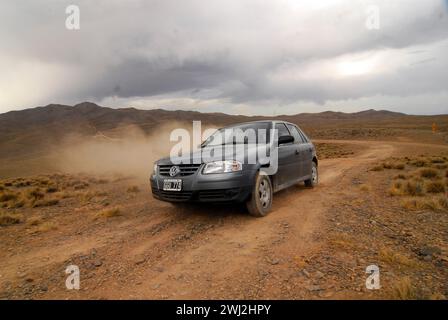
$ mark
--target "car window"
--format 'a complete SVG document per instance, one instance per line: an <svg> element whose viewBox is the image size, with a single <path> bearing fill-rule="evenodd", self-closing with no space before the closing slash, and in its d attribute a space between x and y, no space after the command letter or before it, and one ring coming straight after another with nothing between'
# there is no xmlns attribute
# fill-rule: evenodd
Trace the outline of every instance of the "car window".
<svg viewBox="0 0 448 320"><path fill-rule="evenodd" d="M294 138L294 142L300 144L305 142L304 140L295 126L293 125L288 124L287 126L291 134Z"/></svg>
<svg viewBox="0 0 448 320"><path fill-rule="evenodd" d="M239 143L251 143L264 144L269 143L269 136L268 134L271 128L271 122L256 122L254 123L246 123L225 127L218 130L209 137L202 143L201 147L207 146L209 147L221 145L225 145ZM246 135L248 136L239 136L240 134Z"/></svg>
<svg viewBox="0 0 448 320"><path fill-rule="evenodd" d="M301 131L301 130L297 128L297 129L302 137L304 142L304 143L308 143L309 141L308 137L302 132L304 131Z"/></svg>
<svg viewBox="0 0 448 320"><path fill-rule="evenodd" d="M278 137L284 136L286 135L290 135L290 134L285 124L281 123L277 123L275 126L275 130L276 128L278 132Z"/></svg>

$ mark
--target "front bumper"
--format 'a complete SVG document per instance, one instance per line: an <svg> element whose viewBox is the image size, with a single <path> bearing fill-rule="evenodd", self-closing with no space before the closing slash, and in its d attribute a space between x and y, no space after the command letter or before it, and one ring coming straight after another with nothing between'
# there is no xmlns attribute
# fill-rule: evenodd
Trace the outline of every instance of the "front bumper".
<svg viewBox="0 0 448 320"><path fill-rule="evenodd" d="M174 177L182 180L182 191L163 191L163 180L172 178L158 174L150 176L150 182L153 196L157 199L170 202L243 202L249 198L255 180L256 169L252 168L232 173L208 174L206 175L202 174L202 166L193 174L188 176Z"/></svg>

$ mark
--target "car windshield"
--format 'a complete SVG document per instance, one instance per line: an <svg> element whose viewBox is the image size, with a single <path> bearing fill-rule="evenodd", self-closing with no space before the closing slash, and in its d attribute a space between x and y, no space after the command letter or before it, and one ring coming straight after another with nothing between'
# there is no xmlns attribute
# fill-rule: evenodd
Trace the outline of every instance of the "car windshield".
<svg viewBox="0 0 448 320"><path fill-rule="evenodd" d="M224 145L235 144L265 144L269 143L269 131L271 127L271 122L256 122L254 123L248 123L226 127L219 129L202 143L201 147L207 147Z"/></svg>

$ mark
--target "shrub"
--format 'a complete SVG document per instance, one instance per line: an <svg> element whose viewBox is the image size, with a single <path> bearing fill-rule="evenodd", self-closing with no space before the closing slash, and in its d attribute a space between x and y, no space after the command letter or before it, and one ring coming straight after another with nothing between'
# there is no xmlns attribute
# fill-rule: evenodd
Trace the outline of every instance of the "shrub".
<svg viewBox="0 0 448 320"><path fill-rule="evenodd" d="M405 164L403 163L397 163L393 165L394 170L395 169L402 170L405 168Z"/></svg>
<svg viewBox="0 0 448 320"><path fill-rule="evenodd" d="M84 182L82 183L81 183L74 185L74 189L77 190L82 190L88 187L89 185L88 183Z"/></svg>
<svg viewBox="0 0 448 320"><path fill-rule="evenodd" d="M431 159L431 162L435 164L440 164L445 162L446 161L442 158L435 158Z"/></svg>
<svg viewBox="0 0 448 320"><path fill-rule="evenodd" d="M404 194L404 191L403 191L401 182L397 181L399 182L395 182L389 190L389 194L392 196L399 196Z"/></svg>
<svg viewBox="0 0 448 320"><path fill-rule="evenodd" d="M10 201L8 205L8 208L20 208L24 206L25 204L25 200L21 199L17 199L17 201Z"/></svg>
<svg viewBox="0 0 448 320"><path fill-rule="evenodd" d="M394 179L398 179L405 180L407 179L406 175L402 174L399 174L395 176Z"/></svg>
<svg viewBox="0 0 448 320"><path fill-rule="evenodd" d="M416 290L412 285L412 284L411 280L407 277L403 278L395 283L392 289L390 296L391 299L402 300L408 300L417 299L418 295Z"/></svg>
<svg viewBox="0 0 448 320"><path fill-rule="evenodd" d="M47 232L52 230L56 230L57 229L57 225L51 222L45 222L41 224L39 224L37 230L35 231L42 232Z"/></svg>
<svg viewBox="0 0 448 320"><path fill-rule="evenodd" d="M445 187L442 181L428 181L425 185L426 191L430 193L442 193L445 191Z"/></svg>
<svg viewBox="0 0 448 320"><path fill-rule="evenodd" d="M111 209L106 209L97 213L96 217L99 218L104 217L102 218L107 218L116 217L121 215L121 212L119 208L109 208Z"/></svg>
<svg viewBox="0 0 448 320"><path fill-rule="evenodd" d="M428 162L426 160L422 159L417 159L412 161L411 160L410 164L417 167L423 167L428 165Z"/></svg>
<svg viewBox="0 0 448 320"><path fill-rule="evenodd" d="M369 170L371 171L382 171L384 169L383 166L379 165L375 166L374 167Z"/></svg>
<svg viewBox="0 0 448 320"><path fill-rule="evenodd" d="M60 202L59 201L58 199L43 199L41 200L37 200L37 201L33 203L32 207L38 207L51 206L56 205Z"/></svg>
<svg viewBox="0 0 448 320"><path fill-rule="evenodd" d="M16 193L10 192L5 192L1 194L0 195L0 202L5 202L13 200L15 200L19 197L18 196Z"/></svg>
<svg viewBox="0 0 448 320"><path fill-rule="evenodd" d="M383 168L386 169L391 169L393 168L393 164L389 162L385 162L384 164L383 162Z"/></svg>
<svg viewBox="0 0 448 320"><path fill-rule="evenodd" d="M427 178L429 179L434 178L438 176L438 171L432 168L423 168L425 169L421 169L419 173L422 178Z"/></svg>
<svg viewBox="0 0 448 320"><path fill-rule="evenodd" d="M128 193L136 193L140 192L140 190L138 186L130 186L127 190Z"/></svg>
<svg viewBox="0 0 448 320"><path fill-rule="evenodd" d="M48 188L47 186L46 192L49 193L54 193L58 191L58 188L55 186L49 186Z"/></svg>
<svg viewBox="0 0 448 320"><path fill-rule="evenodd" d="M401 201L401 206L408 210L432 210L430 211L444 210L448 209L448 200L444 196L437 198L438 197L424 198L415 198L405 199Z"/></svg>
<svg viewBox="0 0 448 320"><path fill-rule="evenodd" d="M440 197L439 199L438 197L438 202L439 206L443 209L448 209L448 201L447 197Z"/></svg>
<svg viewBox="0 0 448 320"><path fill-rule="evenodd" d="M404 192L409 195L414 196L420 196L424 194L424 189L421 183L417 181L407 181L404 187Z"/></svg>
<svg viewBox="0 0 448 320"><path fill-rule="evenodd" d="M36 226L42 223L42 220L40 218L36 217L32 217L27 220L27 224L31 226Z"/></svg>
<svg viewBox="0 0 448 320"><path fill-rule="evenodd" d="M21 218L19 215L5 212L0 212L0 226L6 226L8 225L17 224L21 222Z"/></svg>
<svg viewBox="0 0 448 320"><path fill-rule="evenodd" d="M44 196L44 194L42 193L40 188L35 188L27 190L26 194L27 198L35 200L42 199Z"/></svg>
<svg viewBox="0 0 448 320"><path fill-rule="evenodd" d="M387 248L382 248L379 252L379 258L383 261L387 263L392 266L399 268L405 267L414 268L418 266L418 262L413 260L402 254L391 249Z"/></svg>

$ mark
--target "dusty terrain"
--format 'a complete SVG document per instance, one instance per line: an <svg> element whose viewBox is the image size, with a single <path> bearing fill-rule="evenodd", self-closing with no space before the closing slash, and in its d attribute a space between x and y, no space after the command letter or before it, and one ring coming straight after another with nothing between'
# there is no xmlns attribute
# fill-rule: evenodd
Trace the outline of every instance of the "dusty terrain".
<svg viewBox="0 0 448 320"><path fill-rule="evenodd" d="M299 124L317 145L319 159L320 185L313 190L300 185L275 194L272 213L260 220L249 216L243 206L194 205L181 207L154 200L150 194L148 179L154 160L170 151L170 130L180 127L190 129L192 120L201 120L204 128L264 118L156 110L110 109L84 102L74 107L57 105L0 114L0 299L188 299L195 298L264 299L446 299L448 295L448 206L447 202L448 132L448 116L412 116L385 111L369 110L351 114L332 112L277 117ZM366 266L379 265L381 290L366 290ZM65 268L76 264L80 270L80 290L67 290Z"/></svg>
<svg viewBox="0 0 448 320"><path fill-rule="evenodd" d="M0 296L4 299L92 299L203 299L216 298L243 299L376 299L381 298L404 299L445 299L448 295L448 210L441 202L434 206L404 207L400 196L393 196L389 191L397 174L413 172L412 156L439 156L442 161L425 163L423 167L437 167L441 182L446 183L447 145L388 141L345 141L323 140L318 142L323 155L319 165L320 185L313 190L298 185L275 195L272 214L259 219L248 216L242 206L191 206L180 208L152 199L146 177L67 174L2 179L2 192L16 194L17 198L3 199L2 220L4 225L0 227ZM81 290L66 290L64 269L71 264L79 265L81 277ZM365 268L372 264L380 266L381 290L367 290ZM383 165L388 161L400 161L409 156L403 167ZM438 194L439 199L446 199L446 186L443 192Z"/></svg>

